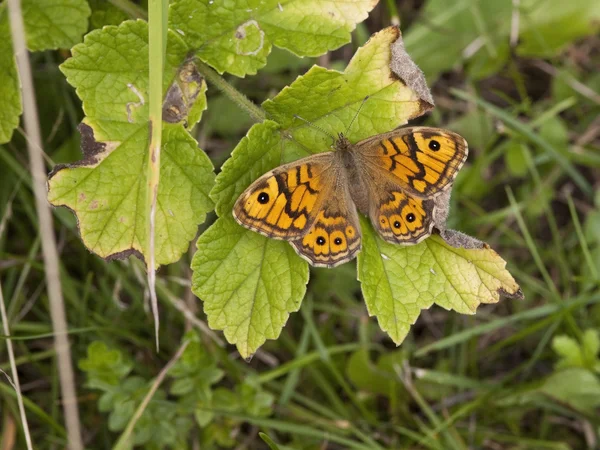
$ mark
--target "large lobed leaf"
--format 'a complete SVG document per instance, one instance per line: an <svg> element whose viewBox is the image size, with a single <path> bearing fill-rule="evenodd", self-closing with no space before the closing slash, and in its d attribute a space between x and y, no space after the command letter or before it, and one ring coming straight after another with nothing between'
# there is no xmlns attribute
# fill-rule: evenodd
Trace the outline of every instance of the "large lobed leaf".
<svg viewBox="0 0 600 450"><path fill-rule="evenodd" d="M300 56L318 56L350 42L350 33L358 23L366 19L368 12L377 4L377 0L230 0L223 1L207 0L177 0L170 7L170 27L180 33L199 57L221 73L228 72L241 77L255 73L264 66L273 45L286 49Z"/></svg>
<svg viewBox="0 0 600 450"><path fill-rule="evenodd" d="M360 113L348 134L353 141L392 129L432 107L390 71L391 54L390 47L400 35L396 28L388 28L375 35L356 54L343 73L315 66L274 98L264 103L264 107L274 119L253 126L232 153L231 157L223 166L211 195L221 218L198 240L198 250L193 260L193 290L202 300L211 327L224 330L228 340L236 345L243 357L250 357L264 341L278 336L290 313L297 310L304 295L308 278L308 264L299 258L287 242L272 240L236 225L231 216L232 206L239 195L257 177L280 164L321 151L329 150L330 138L302 121L294 120L293 115L298 114L333 134L346 129L361 106ZM297 275L282 287L289 273ZM224 280L236 280L231 289ZM219 287L219 280L227 287ZM212 243L218 238L219 244Z"/></svg>
<svg viewBox="0 0 600 450"><path fill-rule="evenodd" d="M73 57L60 66L82 101L86 117L81 127L84 159L74 165L57 167L49 178L49 201L56 206L67 206L77 214L82 239L90 250L105 258L124 257L133 253L143 258L147 247L146 172L149 133L147 117L148 65L147 23L140 21L127 21L116 27L112 25L88 34L83 43L73 48ZM156 260L158 264L167 264L178 260L196 234L198 225L214 205L208 194L214 183L213 165L185 128L183 122L163 123L163 141L156 218ZM165 93L171 85L180 83L179 67L185 61L186 48L174 33L169 33L165 71ZM196 91L195 104L190 106L195 121L199 119L199 112L206 107L204 80Z"/></svg>
<svg viewBox="0 0 600 450"><path fill-rule="evenodd" d="M27 38L27 45L30 50L38 51L50 49L69 48L79 42L83 34L88 30L88 19L91 13L90 8L86 0L22 0L22 6Z"/></svg>
<svg viewBox="0 0 600 450"><path fill-rule="evenodd" d="M520 288L505 267L506 263L499 255L483 243L475 248L453 247L437 234L415 246L401 246L388 243L379 238L369 222L363 218L361 225L364 240L362 252L358 255L358 275L369 314L377 317L380 326L398 346L404 339L423 309L427 309L434 303L446 309L465 314L474 314L481 303L498 303L501 294L516 297L521 297Z"/></svg>
<svg viewBox="0 0 600 450"><path fill-rule="evenodd" d="M237 346L243 357L250 357L264 341L278 336L290 313L299 308L308 278L307 264L296 255L288 243L270 239L238 226L231 218L232 206L239 195L254 179L280 164L318 152L330 150L331 140L325 133L295 118L296 114L310 121L322 130L333 135L343 131L354 141L390 130L431 108L432 101L421 74L405 53L397 29L388 28L375 35L356 54L343 73L315 66L272 99L262 104L271 119L254 126L236 148L218 176L211 194L221 218L198 240L198 250L193 260L193 291L203 300L210 327L224 330L226 338ZM497 302L501 293L516 297L521 295L519 288L505 268L505 262L486 245L443 227L448 209L439 207L436 217L441 233L415 246L404 247L386 243L377 236L366 219L362 220L363 250L359 257L358 272L369 313L378 317L381 326L398 345L402 341L422 309L435 304L464 313L473 314L480 303ZM413 67L403 79L410 80L410 87L400 80L396 68L392 73L391 66Z"/></svg>

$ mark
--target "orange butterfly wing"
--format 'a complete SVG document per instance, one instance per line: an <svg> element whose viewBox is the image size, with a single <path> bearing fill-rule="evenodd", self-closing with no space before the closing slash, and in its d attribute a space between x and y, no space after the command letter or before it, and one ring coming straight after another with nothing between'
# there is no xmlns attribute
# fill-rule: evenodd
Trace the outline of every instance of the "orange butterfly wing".
<svg viewBox="0 0 600 450"><path fill-rule="evenodd" d="M396 184L405 192L421 198L429 198L435 196L449 187L467 158L468 150L466 141L459 135L450 131L426 127L411 127L400 129L370 138L357 144L359 156L368 170L376 171L379 176L383 175Z"/></svg>
<svg viewBox="0 0 600 450"><path fill-rule="evenodd" d="M296 161L276 168L257 179L240 195L233 208L233 214L236 221L245 227L271 238L289 240L300 237L307 233L316 219L322 204L329 193L326 188L330 176L326 171L332 167L333 154L329 152L311 156Z"/></svg>

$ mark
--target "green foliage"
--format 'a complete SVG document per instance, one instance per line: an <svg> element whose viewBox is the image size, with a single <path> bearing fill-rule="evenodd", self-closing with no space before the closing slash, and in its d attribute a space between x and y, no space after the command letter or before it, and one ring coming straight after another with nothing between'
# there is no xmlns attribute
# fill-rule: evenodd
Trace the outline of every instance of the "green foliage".
<svg viewBox="0 0 600 450"><path fill-rule="evenodd" d="M152 449L173 448L184 448L187 434L195 422L202 431L203 442L210 449L215 444L229 448L234 446L236 441L231 437L232 431L241 425L240 414L258 418L270 416L274 399L272 394L265 392L259 383L251 377L231 388L214 386L223 379L224 371L218 368L214 356L210 354L195 333L188 333L183 338L189 342L181 357L168 373L168 386L158 388L136 425L132 443ZM79 362L79 366L87 375L86 386L103 392L98 402L99 410L109 414L108 427L113 432L124 431L150 387L151 381L139 375L130 375L133 365L116 349L109 349L103 342L95 341L88 346L88 357Z"/></svg>
<svg viewBox="0 0 600 450"><path fill-rule="evenodd" d="M451 68L459 61L464 61L470 74L477 78L482 78L499 71L509 58L509 40L513 19L514 2L506 1L465 0L454 2L450 7L445 0L429 0L421 14L428 19L410 28L405 37L407 49L413 58L429 79L434 79L442 72ZM521 55L531 57L547 57L554 54L576 39L597 32L599 28L600 6L596 0L575 0L566 2L561 0L521 0L517 5L519 42L515 50Z"/></svg>
<svg viewBox="0 0 600 450"><path fill-rule="evenodd" d="M372 0L362 0L344 3L304 0L300 3L274 0L263 1L251 0L242 2L216 3L211 0L179 0L170 5L170 28L185 36L188 44L198 57L209 64L221 73L227 72L241 77L254 74L264 66L273 45L286 49L300 56L317 56L337 48L350 41L350 33L356 25L367 17L367 13L375 6L376 2Z"/></svg>
<svg viewBox="0 0 600 450"><path fill-rule="evenodd" d="M230 343L235 344L243 357L248 358L268 339L277 339L290 313L298 310L305 292L308 275L308 265L299 259L292 248L285 242L272 240L243 229L230 218L221 218L197 240L198 250L192 263L193 275L193 290L204 302L204 309L211 328L224 331L225 336Z"/></svg>
<svg viewBox="0 0 600 450"><path fill-rule="evenodd" d="M515 293L520 289L505 267L506 262L493 251L488 248L472 249L454 248L438 236L432 236L419 245L411 246L400 246L387 243L377 236L367 221L363 219L360 225L363 231L364 247L358 258L358 274L361 281L364 298L370 315L376 315L381 328L386 331L397 345L401 343L423 309L427 309L434 303L446 309L451 309L464 314L474 314L480 303L494 303L498 301L501 293Z"/></svg>
<svg viewBox="0 0 600 450"><path fill-rule="evenodd" d="M80 418L88 447L113 448L156 379L184 340L188 348L170 369L133 428L131 445L141 448L372 449L393 448L430 449L503 448L566 450L593 447L600 438L600 376L598 370L600 219L598 115L600 90L597 3L591 0L496 2L478 0L381 3L375 13L352 33L352 44L319 59L322 69L284 49L285 33L298 41L297 28L270 32L261 15L242 40L240 50L246 52L263 30L270 55L232 55L243 61L239 68L228 62L232 47L194 46L197 24L189 22L169 31L164 90L169 122L164 124L163 173L165 226L157 237L164 260L176 261L156 273L161 322L159 353L154 347L143 265L134 259L107 264L88 250L90 231L105 221L110 239L93 248L108 255L135 233L118 222L118 217L138 217L113 203L113 220L87 196L81 200L56 182L59 175L109 202L108 189L126 202L123 192L144 184L127 171L145 173L142 154L147 144L147 94L147 24L123 20L145 16L146 1L89 1L89 20L83 9L50 14L72 34L67 48L79 43L87 20L94 31L75 49L30 54L47 164L76 162L80 140L101 161L57 170L49 188L78 211L52 210L61 267L44 267L24 137L16 128L21 108L5 3L0 2L0 137L9 143L0 146L0 288L5 300L26 411L36 449L68 447L47 296L46 277L59 269L67 312ZM470 157L454 182L448 226L477 236L499 252L523 288L525 301L505 301L479 307L476 315L460 315L436 306L420 311L439 298L446 307L469 310L483 299L492 300L499 284L512 285L495 253L450 249L438 237L414 247L385 247L365 223L367 245L359 261L359 284L354 262L335 269L309 269L288 245L240 228L230 217L237 195L258 176L279 164L330 148L331 140L293 117L296 113L333 133L344 132L366 94L371 94L349 132L352 141L396 127L408 104L397 99L400 89L383 70L388 45L363 45L370 33L388 27L396 4L409 52L426 72L437 106L430 115L411 122L452 129L469 140ZM1 437L25 449L15 392L7 383L0 383ZM280 3L284 11L331 30L332 18L321 13L343 4L334 0L320 3ZM190 52L216 57L215 69L260 70L259 76L203 78ZM350 41L350 31L370 7L359 1L342 3L352 11L340 27L335 42ZM367 317L363 295L369 307L397 336L422 312L398 350L374 318ZM237 90L268 111L267 120L252 127L243 98L230 95ZM249 363L205 326L206 321L255 356ZM206 215L191 273L185 251ZM509 44L516 3L520 28L514 49ZM463 289L433 298L453 278ZM306 46L328 45L312 30L308 31ZM54 43L58 26L40 22ZM0 370L11 370L0 343ZM37 10L67 1L32 2ZM212 168L198 141L220 173L215 184ZM83 112L87 115L82 139L77 129ZM251 20L243 7L238 10L242 23ZM486 280L479 291L472 288L480 275ZM170 8L183 10L185 0L177 0ZM275 18L281 12L277 3L270 3ZM305 296L302 314L292 314ZM240 22L227 31L233 39ZM87 239L81 243L77 220ZM182 329L199 330L181 337ZM207 214L215 206L219 219ZM136 236L146 234L140 222Z"/></svg>
<svg viewBox="0 0 600 450"><path fill-rule="evenodd" d="M553 340L552 345L554 350L561 358L556 365L557 369L576 368L582 368L600 373L600 331L589 329L584 332L580 343L566 335L556 336Z"/></svg>
<svg viewBox="0 0 600 450"><path fill-rule="evenodd" d="M86 32L88 25L88 19L91 12L87 0L22 0L23 18L26 24L27 44L28 48L33 51L62 48L68 48L79 42L82 36Z"/></svg>
<svg viewBox="0 0 600 450"><path fill-rule="evenodd" d="M0 56L0 88L0 143L5 143L10 141L13 131L18 125L19 121L19 117L22 112L22 103L19 89L20 85L16 64L12 52L12 42L6 2L0 5Z"/></svg>
<svg viewBox="0 0 600 450"><path fill-rule="evenodd" d="M146 193L147 185L141 174L146 173L148 140L147 103L148 78L147 39L147 23L128 21L117 27L109 26L88 34L83 43L73 48L73 56L60 67L77 91L87 115L84 123L90 127L84 142L84 160L76 165L62 167L55 170L49 183L49 201L55 205L69 206L78 216L81 235L86 246L104 258L135 252L145 256L147 247ZM168 264L179 259L197 232L197 226L205 220L206 214L214 206L208 196L214 180L212 163L182 124L163 124L161 172L156 219L156 260L158 264ZM174 33L170 33L165 71L165 92L172 83L177 83L179 65L185 58L186 48ZM206 104L204 83L201 85L194 105L190 105L190 126L197 122ZM115 76L107 77L106 72L112 72Z"/></svg>
<svg viewBox="0 0 600 450"><path fill-rule="evenodd" d="M78 43L86 30L90 9L86 0L22 0L22 8L28 49L32 51L40 51L61 48L68 48ZM13 130L17 127L22 110L19 78L12 50L12 44L6 2L3 2L0 6L0 144L10 141Z"/></svg>

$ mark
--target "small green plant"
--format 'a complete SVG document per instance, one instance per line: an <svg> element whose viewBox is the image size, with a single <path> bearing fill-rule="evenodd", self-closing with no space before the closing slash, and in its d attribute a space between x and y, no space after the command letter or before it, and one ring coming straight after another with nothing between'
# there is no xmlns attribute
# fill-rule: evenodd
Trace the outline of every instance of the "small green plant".
<svg viewBox="0 0 600 450"><path fill-rule="evenodd" d="M187 333L183 339L188 342L184 352L168 373L166 382L159 388L143 411L128 442L153 449L170 448L185 448L188 434L195 422L202 431L201 441L206 448L224 447L229 448L235 445L236 429L242 425L244 416L256 418L267 417L272 413L273 395L264 391L252 376L230 387L218 386L223 383L224 372L217 367L216 359L210 354L195 333ZM95 341L88 346L86 358L79 361L79 368L86 373L86 386L102 392L98 402L98 410L108 414L108 428L114 432L123 432L132 419L153 381L133 372L133 365L118 349L109 349L104 342Z"/></svg>

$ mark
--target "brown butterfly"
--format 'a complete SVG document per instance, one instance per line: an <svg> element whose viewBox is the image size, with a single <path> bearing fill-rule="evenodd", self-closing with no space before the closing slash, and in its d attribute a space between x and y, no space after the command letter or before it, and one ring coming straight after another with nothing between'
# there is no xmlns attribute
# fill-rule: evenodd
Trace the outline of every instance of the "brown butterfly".
<svg viewBox="0 0 600 450"><path fill-rule="evenodd" d="M431 235L434 224L434 198L451 187L451 183L467 158L468 150L466 141L458 134L445 130L426 127L407 127L371 137L353 145L341 133L335 145L335 151L316 154L276 168L260 177L241 194L234 206L233 215L240 225L272 238L289 241L299 255L315 266L333 267L353 259L361 248L361 234L357 211L368 216L381 237L388 242L403 244L416 244Z"/></svg>

